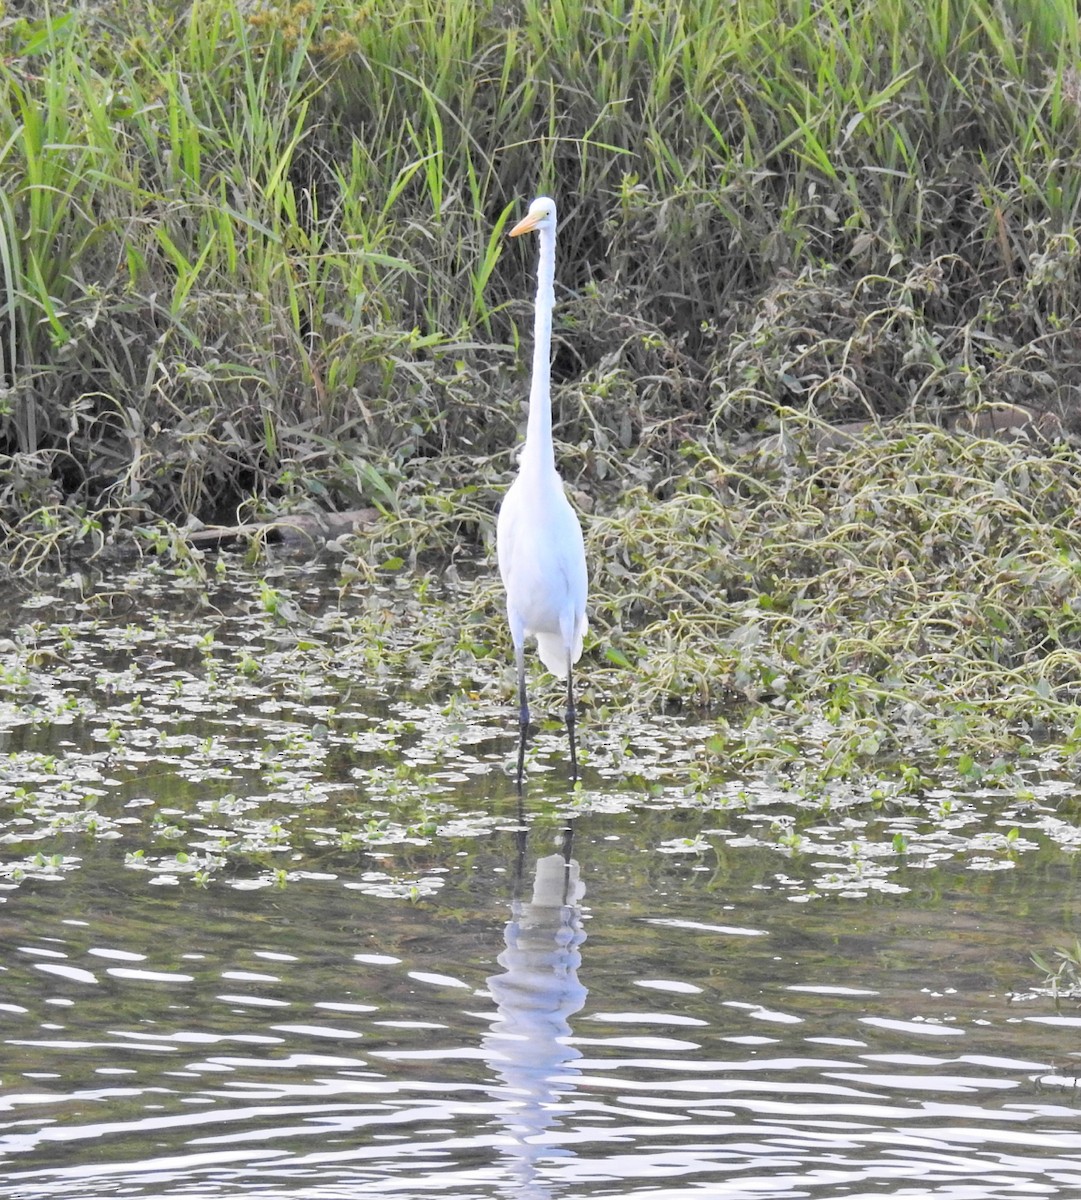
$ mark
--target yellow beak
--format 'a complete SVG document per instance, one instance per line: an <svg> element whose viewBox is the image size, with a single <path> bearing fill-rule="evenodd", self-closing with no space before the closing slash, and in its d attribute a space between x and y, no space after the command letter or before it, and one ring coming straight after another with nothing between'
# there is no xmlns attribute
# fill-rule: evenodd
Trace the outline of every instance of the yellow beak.
<svg viewBox="0 0 1081 1200"><path fill-rule="evenodd" d="M527 214L524 218L517 223L510 231L508 236L513 237L517 237L535 229L541 217L537 214Z"/></svg>

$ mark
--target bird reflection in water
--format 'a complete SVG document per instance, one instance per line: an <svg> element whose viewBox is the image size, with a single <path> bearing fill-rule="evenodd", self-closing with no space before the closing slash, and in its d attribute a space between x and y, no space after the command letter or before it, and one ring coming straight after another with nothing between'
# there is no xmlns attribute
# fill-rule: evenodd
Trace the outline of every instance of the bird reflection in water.
<svg viewBox="0 0 1081 1200"><path fill-rule="evenodd" d="M580 948L586 936L582 926L581 902L585 891L578 862L571 857L571 830L566 830L562 852L539 858L535 864L531 899L523 900L519 894L525 859L525 830L519 832L515 895L504 935L505 947L497 960L505 971L486 980L499 1012L484 1043L484 1053L503 1085L494 1093L506 1099L503 1121L510 1138L506 1153L512 1164L513 1182L507 1194L539 1200L550 1195L540 1176L539 1160L570 1154L555 1147L549 1131L561 1112L560 1098L573 1088L580 1051L567 1043L571 1030L569 1018L583 1007L588 993L576 974L581 962Z"/></svg>

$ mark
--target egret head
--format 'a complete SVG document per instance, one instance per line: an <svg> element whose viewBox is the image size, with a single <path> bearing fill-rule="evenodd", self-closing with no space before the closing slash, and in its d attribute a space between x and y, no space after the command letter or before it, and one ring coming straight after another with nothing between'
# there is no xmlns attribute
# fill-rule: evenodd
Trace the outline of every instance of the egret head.
<svg viewBox="0 0 1081 1200"><path fill-rule="evenodd" d="M533 200L525 217L514 226L510 232L509 236L516 237L531 231L555 231L557 217L555 201L546 196L540 196Z"/></svg>

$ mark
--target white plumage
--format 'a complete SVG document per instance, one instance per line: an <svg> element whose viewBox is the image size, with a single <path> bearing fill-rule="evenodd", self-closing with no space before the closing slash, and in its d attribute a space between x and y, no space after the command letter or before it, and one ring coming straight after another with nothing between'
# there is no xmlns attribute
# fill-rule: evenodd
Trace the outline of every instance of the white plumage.
<svg viewBox="0 0 1081 1200"><path fill-rule="evenodd" d="M556 676L567 679L567 726L573 779L577 779L572 668L581 655L586 631L587 571L581 525L564 492L554 459L550 389L551 340L555 265L556 205L549 197L537 197L525 217L509 233L514 237L533 230L539 234L538 282L535 313L533 363L527 431L518 474L501 504L497 525L497 557L506 593L507 609L518 674L520 725L518 785L521 789L529 715L525 685L524 638L534 636L542 663Z"/></svg>

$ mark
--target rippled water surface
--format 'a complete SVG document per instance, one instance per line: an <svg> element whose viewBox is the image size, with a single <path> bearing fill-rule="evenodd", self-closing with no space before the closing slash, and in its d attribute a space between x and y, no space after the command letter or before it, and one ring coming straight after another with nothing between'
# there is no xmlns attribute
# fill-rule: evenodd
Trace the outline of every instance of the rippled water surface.
<svg viewBox="0 0 1081 1200"><path fill-rule="evenodd" d="M559 727L543 729L521 807L506 774L512 715L502 693L426 698L392 674L377 678L352 625L311 624L307 649L277 621L253 628L250 612L200 604L167 620L70 608L55 596L16 612L5 688L0 996L0 1197L593 1197L1063 1196L1081 1193L1080 1012L1041 993L1030 955L1076 936L1079 892L1072 788L1020 796L974 793L883 807L857 794L811 812L759 780L696 783L693 766L709 725L659 717L613 730L585 697L585 786L573 796L561 781Z"/></svg>

